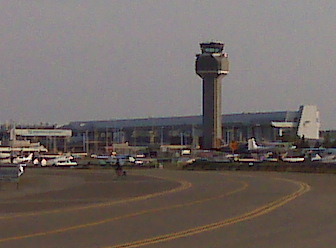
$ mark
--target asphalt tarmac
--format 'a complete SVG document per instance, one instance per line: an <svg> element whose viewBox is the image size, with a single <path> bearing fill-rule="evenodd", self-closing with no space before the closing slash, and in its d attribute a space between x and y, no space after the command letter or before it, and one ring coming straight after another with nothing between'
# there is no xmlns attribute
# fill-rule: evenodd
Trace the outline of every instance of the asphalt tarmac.
<svg viewBox="0 0 336 248"><path fill-rule="evenodd" d="M2 183L0 191L0 247L97 247L101 248L134 247L191 247L195 248L216 247L236 248L244 247L259 248L264 247L327 248L336 247L336 239L334 235L336 227L335 207L336 201L336 175L317 174L262 172L178 171L162 169L134 170L128 171L128 176L117 178L111 169L91 170L45 168L37 169L28 169L20 180L19 189L12 183Z"/></svg>

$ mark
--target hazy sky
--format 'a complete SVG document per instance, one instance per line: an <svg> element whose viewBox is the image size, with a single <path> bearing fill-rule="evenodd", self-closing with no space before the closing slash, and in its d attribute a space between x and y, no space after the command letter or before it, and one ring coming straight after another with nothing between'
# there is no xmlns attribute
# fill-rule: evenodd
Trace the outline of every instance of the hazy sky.
<svg viewBox="0 0 336 248"><path fill-rule="evenodd" d="M0 123L10 120L23 123L37 123L41 122L60 123L81 120L97 120L171 116L200 115L202 110L202 82L194 72L195 54L200 52L199 42L211 40L224 41L230 60L230 74L223 79L223 113L230 113L296 110L303 104L316 104L320 110L322 129L336 129L335 99L336 81L336 1L314 0L279 1L219 0L151 0L90 0L0 0L0 64L0 105Z"/></svg>

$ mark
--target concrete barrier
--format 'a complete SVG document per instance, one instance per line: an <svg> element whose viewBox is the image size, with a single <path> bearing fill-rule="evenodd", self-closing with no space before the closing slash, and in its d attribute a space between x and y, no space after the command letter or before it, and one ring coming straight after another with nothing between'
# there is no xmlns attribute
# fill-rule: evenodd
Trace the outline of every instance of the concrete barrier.
<svg viewBox="0 0 336 248"><path fill-rule="evenodd" d="M238 171L236 170L245 171L266 171L289 172L293 172L314 173L325 173L336 174L336 164L331 164L315 162L295 163L274 162L270 163L240 163L236 162L232 163L214 163L207 161L203 161L205 162L200 162L187 165L183 167L183 169L190 170L223 170Z"/></svg>
<svg viewBox="0 0 336 248"><path fill-rule="evenodd" d="M15 182L17 185L17 190L19 186L19 178L22 173L23 173L23 169L22 165L0 165L0 183L5 182Z"/></svg>

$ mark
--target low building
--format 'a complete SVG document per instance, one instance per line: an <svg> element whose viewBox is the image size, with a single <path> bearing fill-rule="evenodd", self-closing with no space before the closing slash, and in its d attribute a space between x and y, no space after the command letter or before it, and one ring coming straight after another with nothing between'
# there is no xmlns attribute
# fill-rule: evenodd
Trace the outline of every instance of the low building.
<svg viewBox="0 0 336 248"><path fill-rule="evenodd" d="M1 127L1 145L9 147L13 150L24 152L57 152L61 151L63 152L67 151L67 144L69 139L72 135L72 130L66 129L60 129L55 126L35 125L5 125Z"/></svg>
<svg viewBox="0 0 336 248"><path fill-rule="evenodd" d="M127 143L131 146L140 146L159 147L163 145L176 145L187 146L193 148L198 148L202 138L202 116L186 116L182 117L168 117L152 118L117 120L93 121L82 121L72 122L62 128L72 130L73 135L68 144L69 149L74 152L83 151L90 153L100 153L107 152L115 144ZM319 132L320 126L319 111L315 105L300 106L299 111L286 111L270 112L250 113L230 114L222 116L223 132L223 144L228 144L232 141L246 141L253 136L258 141L271 141L288 140L298 137L313 140L319 139Z"/></svg>

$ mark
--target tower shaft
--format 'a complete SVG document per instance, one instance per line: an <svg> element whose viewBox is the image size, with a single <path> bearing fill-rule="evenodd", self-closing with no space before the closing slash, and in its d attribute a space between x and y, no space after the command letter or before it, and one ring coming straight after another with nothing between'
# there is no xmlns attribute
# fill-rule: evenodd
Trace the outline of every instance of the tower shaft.
<svg viewBox="0 0 336 248"><path fill-rule="evenodd" d="M217 148L221 145L222 133L221 110L221 78L214 76L208 76L203 78L203 136L202 149L208 149Z"/></svg>

